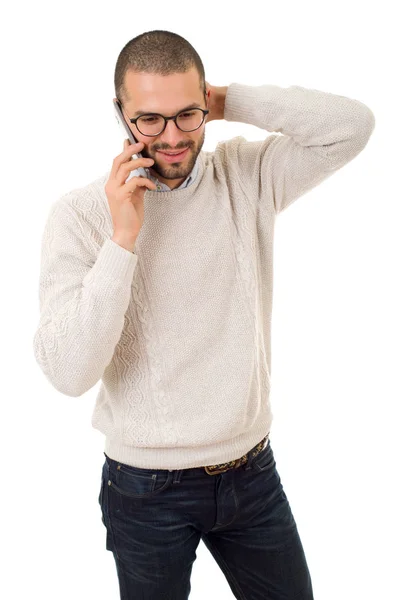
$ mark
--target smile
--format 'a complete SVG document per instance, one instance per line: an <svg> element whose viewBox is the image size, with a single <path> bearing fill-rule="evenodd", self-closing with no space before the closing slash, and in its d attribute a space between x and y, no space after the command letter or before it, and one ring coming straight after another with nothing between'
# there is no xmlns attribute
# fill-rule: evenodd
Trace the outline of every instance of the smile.
<svg viewBox="0 0 400 600"><path fill-rule="evenodd" d="M190 148L187 148L181 152L177 154L169 154L165 152L161 151L157 152L162 155L163 159L167 162L171 163L174 162L178 162L184 159L189 149Z"/></svg>

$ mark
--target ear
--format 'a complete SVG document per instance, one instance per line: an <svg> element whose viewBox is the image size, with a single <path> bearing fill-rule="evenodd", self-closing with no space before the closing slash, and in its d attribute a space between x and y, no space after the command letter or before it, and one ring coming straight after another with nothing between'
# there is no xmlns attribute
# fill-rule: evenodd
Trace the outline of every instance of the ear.
<svg viewBox="0 0 400 600"><path fill-rule="evenodd" d="M210 87L206 82L206 94L205 98L206 104L206 108L209 109L210 103L210 95L211 89L210 91Z"/></svg>

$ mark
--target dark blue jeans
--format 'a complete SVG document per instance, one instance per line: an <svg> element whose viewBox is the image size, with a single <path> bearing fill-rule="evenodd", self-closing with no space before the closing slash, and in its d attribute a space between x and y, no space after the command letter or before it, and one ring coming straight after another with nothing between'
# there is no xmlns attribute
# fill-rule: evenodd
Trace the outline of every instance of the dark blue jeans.
<svg viewBox="0 0 400 600"><path fill-rule="evenodd" d="M269 438L264 449L247 463L221 474L208 475L202 467L177 470L140 469L117 462L107 456L103 466L101 488L98 500L101 507L102 519L106 529L106 549L112 551L116 564L121 600L187 600L191 589L190 578L197 547L201 539L212 554L227 580L235 598L245 600L313 600L312 582L295 521L278 473Z"/></svg>

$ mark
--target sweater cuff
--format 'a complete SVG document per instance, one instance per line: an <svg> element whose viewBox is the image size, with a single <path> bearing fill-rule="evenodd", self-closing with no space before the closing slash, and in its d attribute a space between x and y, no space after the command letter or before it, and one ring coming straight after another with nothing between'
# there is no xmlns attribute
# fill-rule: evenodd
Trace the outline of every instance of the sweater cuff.
<svg viewBox="0 0 400 600"><path fill-rule="evenodd" d="M113 279L118 282L131 283L138 259L136 254L122 247L110 238L108 238L103 245L91 270L91 275L95 280L97 276Z"/></svg>

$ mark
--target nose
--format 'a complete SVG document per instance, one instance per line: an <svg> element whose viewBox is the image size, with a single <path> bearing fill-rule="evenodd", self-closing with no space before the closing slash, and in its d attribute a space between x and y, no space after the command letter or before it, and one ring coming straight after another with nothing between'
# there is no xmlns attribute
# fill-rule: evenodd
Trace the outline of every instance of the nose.
<svg viewBox="0 0 400 600"><path fill-rule="evenodd" d="M172 149L176 147L179 142L185 140L185 136L184 132L180 131L172 119L167 122L166 127L164 131L160 137L160 142L166 143Z"/></svg>

